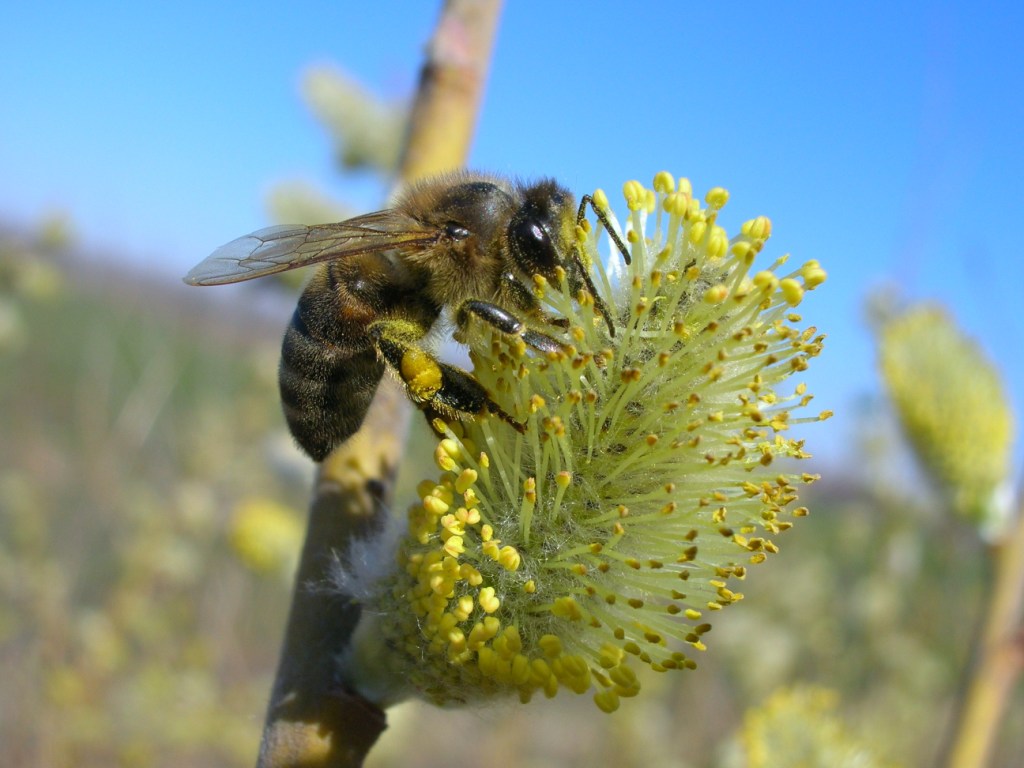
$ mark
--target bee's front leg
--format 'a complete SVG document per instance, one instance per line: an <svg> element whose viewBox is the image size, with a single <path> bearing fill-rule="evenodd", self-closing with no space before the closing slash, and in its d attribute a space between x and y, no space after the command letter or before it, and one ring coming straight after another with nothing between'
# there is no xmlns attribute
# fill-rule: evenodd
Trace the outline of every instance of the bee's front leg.
<svg viewBox="0 0 1024 768"><path fill-rule="evenodd" d="M519 336L529 346L541 352L558 354L566 351L565 345L553 338L528 327L512 313L495 304L479 300L468 300L461 305L456 316L456 322L460 328L465 328L471 315L486 323L502 333Z"/></svg>
<svg viewBox="0 0 1024 768"><path fill-rule="evenodd" d="M369 331L379 353L389 367L405 385L410 397L426 414L429 420L434 416L445 418L461 418L463 414L481 415L494 414L521 432L525 432L525 425L515 419L494 402L485 389L469 372L441 361L419 344L428 329L405 320L382 320L371 325Z"/></svg>

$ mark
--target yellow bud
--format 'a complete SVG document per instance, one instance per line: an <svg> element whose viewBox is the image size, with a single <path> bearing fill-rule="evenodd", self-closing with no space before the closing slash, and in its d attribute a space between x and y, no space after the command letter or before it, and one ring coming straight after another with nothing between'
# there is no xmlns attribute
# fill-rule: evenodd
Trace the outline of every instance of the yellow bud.
<svg viewBox="0 0 1024 768"><path fill-rule="evenodd" d="M811 290L824 282L827 278L827 274L825 270L821 268L817 260L810 260L804 264L800 271L801 276L803 277L805 286L807 290Z"/></svg>
<svg viewBox="0 0 1024 768"><path fill-rule="evenodd" d="M563 650L561 640L557 635L547 634L540 637L538 641L538 645L548 658L555 658L561 655Z"/></svg>
<svg viewBox="0 0 1024 768"><path fill-rule="evenodd" d="M439 498L433 496L429 496L423 499L423 506L426 511L436 516L445 515L451 507Z"/></svg>
<svg viewBox="0 0 1024 768"><path fill-rule="evenodd" d="M629 210L633 211L637 211L645 207L647 200L646 190L640 182L632 180L623 184L623 194L627 203Z"/></svg>
<svg viewBox="0 0 1024 768"><path fill-rule="evenodd" d="M729 244L729 240L726 232L722 227L715 225L712 230L706 246L709 257L713 259L718 259L725 255L728 250Z"/></svg>
<svg viewBox="0 0 1024 768"><path fill-rule="evenodd" d="M778 287L779 281L775 274L770 271L760 271L753 277L753 282L756 287L765 292L773 292Z"/></svg>
<svg viewBox="0 0 1024 768"><path fill-rule="evenodd" d="M706 290L703 297L704 302L711 304L718 304L726 300L729 294L728 287L720 284L711 287Z"/></svg>
<svg viewBox="0 0 1024 768"><path fill-rule="evenodd" d="M486 613L491 614L498 610L500 606L500 600L496 597L494 587L483 587L480 591L478 599L479 605Z"/></svg>
<svg viewBox="0 0 1024 768"><path fill-rule="evenodd" d="M679 192L673 192L666 195L663 205L664 210L671 215L681 217L685 216L688 210L690 199L685 195Z"/></svg>
<svg viewBox="0 0 1024 768"><path fill-rule="evenodd" d="M655 175L653 185L655 191L663 193L670 193L674 191L675 187L674 177L669 173L665 171L660 171Z"/></svg>
<svg viewBox="0 0 1024 768"><path fill-rule="evenodd" d="M749 220L742 225L741 230L745 235L754 239L761 240L767 239L771 234L771 222L769 218L765 216L760 216L753 219Z"/></svg>
<svg viewBox="0 0 1024 768"><path fill-rule="evenodd" d="M478 476L475 470L467 468L463 470L455 482L454 486L456 491L461 494L468 490L470 486L476 482Z"/></svg>
<svg viewBox="0 0 1024 768"><path fill-rule="evenodd" d="M795 306L802 301L804 291L799 282L791 278L786 278L780 281L779 286L785 300L790 306Z"/></svg>
<svg viewBox="0 0 1024 768"><path fill-rule="evenodd" d="M619 707L619 696L613 689L607 689L594 694L594 702L602 711L609 714L616 711Z"/></svg>
<svg viewBox="0 0 1024 768"><path fill-rule="evenodd" d="M705 199L706 203L713 209L720 209L728 202L729 194L727 190L721 187L715 187L707 192Z"/></svg>

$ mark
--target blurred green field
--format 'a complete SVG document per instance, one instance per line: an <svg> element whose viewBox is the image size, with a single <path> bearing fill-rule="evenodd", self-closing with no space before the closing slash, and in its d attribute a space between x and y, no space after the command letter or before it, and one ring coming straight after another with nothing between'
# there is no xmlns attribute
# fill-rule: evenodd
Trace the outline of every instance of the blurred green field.
<svg viewBox="0 0 1024 768"><path fill-rule="evenodd" d="M56 250L12 238L0 245L0 306L5 319L0 348L0 653L5 682L0 690L0 733L5 765L232 765L252 762L290 585L285 573L256 574L231 552L233 514L248 498L302 504L302 491L283 482L268 469L266 438L276 427L273 339L241 321L230 325L223 309L175 306L164 289L120 276L115 265L62 262Z"/></svg>
<svg viewBox="0 0 1024 768"><path fill-rule="evenodd" d="M229 766L253 764L287 607L312 469L289 444L278 409L275 378L281 318L268 319L246 303L200 292L184 307L176 287L122 274L112 263L83 260L46 236L6 235L0 243L0 586L0 763L11 766ZM967 526L938 513L934 501L885 472L899 448L877 424L860 437L859 460L844 468L816 468L826 476L806 500L813 514L779 539L782 553L750 572L743 603L718 616L697 670L644 681L650 692L611 717L568 695L524 707L512 702L480 711L438 711L417 703L398 707L368 766L582 765L653 766L740 766L735 738L746 711L781 689L805 683L832 689L839 697L836 714L850 734L885 764L928 765L941 745L978 613L985 575L983 549ZM1004 728L996 765L1013 766L1024 751L1024 698L1019 693ZM430 449L420 449L404 470L406 489L430 471ZM886 418L883 411L871 411L867 423ZM412 499L400 490L400 509ZM426 439L418 419L415 439Z"/></svg>

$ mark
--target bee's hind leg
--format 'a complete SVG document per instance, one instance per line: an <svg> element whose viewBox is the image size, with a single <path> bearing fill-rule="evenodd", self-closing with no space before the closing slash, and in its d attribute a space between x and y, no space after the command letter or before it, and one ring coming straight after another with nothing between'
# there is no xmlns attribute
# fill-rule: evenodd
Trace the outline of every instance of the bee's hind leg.
<svg viewBox="0 0 1024 768"><path fill-rule="evenodd" d="M438 417L445 419L461 418L463 414L479 415L494 414L521 432L525 432L525 425L516 420L493 401L485 389L469 372L439 360L419 343L428 330L406 321L396 320L382 320L371 325L369 331L382 358L404 384L411 398L425 413L429 422Z"/></svg>

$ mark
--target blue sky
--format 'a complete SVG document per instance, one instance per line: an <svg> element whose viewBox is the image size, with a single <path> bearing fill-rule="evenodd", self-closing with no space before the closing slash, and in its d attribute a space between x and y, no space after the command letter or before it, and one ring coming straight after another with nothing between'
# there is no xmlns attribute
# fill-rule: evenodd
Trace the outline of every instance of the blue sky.
<svg viewBox="0 0 1024 768"><path fill-rule="evenodd" d="M602 187L613 193L628 178L650 179L660 168L691 177L698 191L722 184L733 194L724 219L728 227L763 212L775 222L768 254L820 259L831 279L804 304L804 315L830 335L826 352L808 378L820 404L840 413L819 451L832 460L842 457L865 396L877 391L871 342L864 320L864 298L885 284L897 284L906 298L942 300L1006 375L1018 414L1024 413L1024 324L1020 312L1024 268L1018 246L1024 172L1024 12L1017 4L943 3L559 3L510 1L505 6L471 164L478 168L523 176L554 175L579 193ZM264 196L279 180L304 179L371 208L382 193L373 183L342 184L332 169L330 141L299 100L298 79L308 65L335 61L382 95L399 98L413 89L422 49L438 13L436 2L258 2L236 7L180 0L176 3L16 3L5 9L0 43L0 219L31 224L55 209L69 213L86 246L114 250L172 281L220 243L268 223Z"/></svg>

